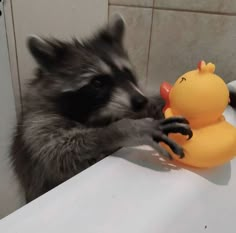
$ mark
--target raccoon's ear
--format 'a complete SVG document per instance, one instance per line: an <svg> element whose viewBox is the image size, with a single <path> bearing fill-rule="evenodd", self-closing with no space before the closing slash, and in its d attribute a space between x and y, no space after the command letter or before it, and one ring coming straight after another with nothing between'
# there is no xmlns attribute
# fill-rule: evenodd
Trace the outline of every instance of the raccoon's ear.
<svg viewBox="0 0 236 233"><path fill-rule="evenodd" d="M34 58L38 63L40 65L45 68L49 68L50 64L51 64L54 62L55 56L55 52L54 47L45 40L37 36L33 35L32 35L27 38L27 46L30 52Z"/></svg>
<svg viewBox="0 0 236 233"><path fill-rule="evenodd" d="M109 32L113 39L119 41L117 42L122 42L124 37L125 31L125 21L123 17L119 14L114 14L116 15L113 15L109 24L108 27Z"/></svg>

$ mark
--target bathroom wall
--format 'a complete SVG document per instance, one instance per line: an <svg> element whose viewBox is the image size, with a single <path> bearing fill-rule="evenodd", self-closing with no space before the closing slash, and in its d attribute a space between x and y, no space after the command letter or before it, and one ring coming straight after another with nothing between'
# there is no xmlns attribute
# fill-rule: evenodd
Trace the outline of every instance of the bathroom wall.
<svg viewBox="0 0 236 233"><path fill-rule="evenodd" d="M14 99L11 77L9 59L6 36L4 15L1 0L0 3L0 219L6 215L10 213L21 206L24 202L23 194L21 191L16 178L13 173L8 156L9 145L11 140L10 140L13 127L16 121L16 115Z"/></svg>
<svg viewBox="0 0 236 233"><path fill-rule="evenodd" d="M162 81L167 81L172 82L183 73L192 69L195 69L199 60L204 60L212 62L216 64L216 72L227 82L236 79L236 1L232 0L154 0L109 0L109 12L110 18L113 13L118 12L122 14L126 20L128 28L125 42L133 62L136 67L141 80L145 82L149 87L157 88Z"/></svg>
<svg viewBox="0 0 236 233"><path fill-rule="evenodd" d="M26 82L32 78L35 65L34 59L31 56L26 46L26 40L29 35L34 34L41 36L51 37L50 36L62 39L71 39L72 36L82 38L92 33L97 28L107 22L108 16L108 0L65 0L42 0L38 1L26 0L8 0L4 2L4 7L6 18L6 24L8 39L11 69L17 113L20 114L22 105L21 98L24 91Z"/></svg>

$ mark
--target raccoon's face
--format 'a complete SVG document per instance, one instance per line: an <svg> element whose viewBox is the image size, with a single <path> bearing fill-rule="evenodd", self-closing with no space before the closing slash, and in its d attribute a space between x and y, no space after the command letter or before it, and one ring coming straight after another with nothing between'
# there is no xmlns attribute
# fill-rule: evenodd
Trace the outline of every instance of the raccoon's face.
<svg viewBox="0 0 236 233"><path fill-rule="evenodd" d="M28 47L39 65L39 70L37 79L32 82L31 86L37 86L38 93L37 94L54 104L55 108L63 115L73 120L83 123L97 125L104 124L127 117L131 117L135 112L142 111L147 103L147 99L139 89L135 74L129 61L128 56L123 47L123 41L125 25L123 21L120 17L116 17L111 24L97 32L93 37L81 42L74 40L71 42L65 42L52 39L44 39L36 37L30 37L28 41Z"/></svg>

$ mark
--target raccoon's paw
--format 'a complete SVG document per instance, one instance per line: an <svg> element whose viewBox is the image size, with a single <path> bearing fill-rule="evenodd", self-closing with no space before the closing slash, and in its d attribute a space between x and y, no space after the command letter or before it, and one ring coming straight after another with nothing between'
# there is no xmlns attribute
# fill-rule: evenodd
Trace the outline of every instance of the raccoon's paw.
<svg viewBox="0 0 236 233"><path fill-rule="evenodd" d="M185 157L184 156L184 153L183 148L171 139L168 136L169 133L179 133L183 135L188 135L188 139L190 139L191 138L193 134L188 122L185 118L179 117L173 117L166 119L162 120L157 123L157 129L153 135L153 140L158 143L162 142L169 146L171 150L181 158ZM165 153L170 159L171 157L169 153Z"/></svg>
<svg viewBox="0 0 236 233"><path fill-rule="evenodd" d="M169 146L171 150L181 158L185 157L184 156L184 152L183 148L167 136L164 134L160 132L157 132L153 134L153 139L156 143L163 142ZM164 156L170 158L168 159L172 159L172 157L168 151L161 147L158 147L158 151Z"/></svg>
<svg viewBox="0 0 236 233"><path fill-rule="evenodd" d="M162 132L167 135L170 133L179 133L183 135L187 135L189 140L190 139L191 139L193 135L192 131L189 125L189 123L185 118L181 117L172 117L170 118L169 118L159 121L159 127Z"/></svg>

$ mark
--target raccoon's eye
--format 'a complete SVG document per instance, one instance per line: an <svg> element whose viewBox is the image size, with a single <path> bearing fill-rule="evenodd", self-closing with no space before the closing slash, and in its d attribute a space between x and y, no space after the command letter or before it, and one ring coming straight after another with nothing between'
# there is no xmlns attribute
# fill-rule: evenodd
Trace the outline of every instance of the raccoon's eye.
<svg viewBox="0 0 236 233"><path fill-rule="evenodd" d="M102 86L102 82L99 80L94 80L92 83L94 87L99 88Z"/></svg>
<svg viewBox="0 0 236 233"><path fill-rule="evenodd" d="M104 79L103 81L100 77L98 78L94 78L91 83L93 86L93 87L97 88L101 88L105 86L105 84Z"/></svg>

